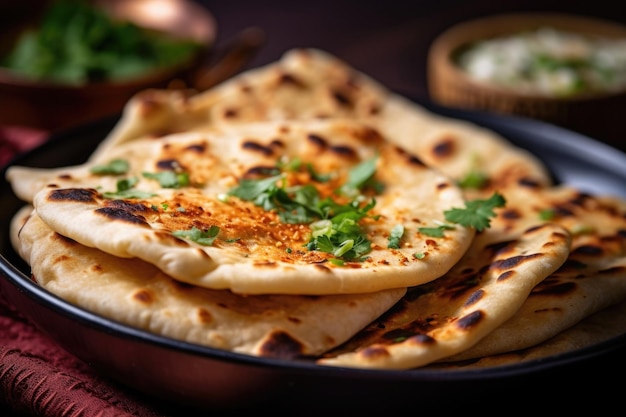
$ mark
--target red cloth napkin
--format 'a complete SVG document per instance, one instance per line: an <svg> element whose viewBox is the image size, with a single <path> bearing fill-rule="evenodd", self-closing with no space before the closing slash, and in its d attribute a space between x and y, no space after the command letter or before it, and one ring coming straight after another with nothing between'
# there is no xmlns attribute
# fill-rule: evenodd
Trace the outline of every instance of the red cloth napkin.
<svg viewBox="0 0 626 417"><path fill-rule="evenodd" d="M52 417L60 416L83 417L124 417L128 416L151 417L164 416L164 414L152 409L140 398L98 375L86 364L61 348L31 324L18 312L11 308L5 300L0 297L0 401L7 409L5 413L0 407L0 414L5 415L10 412L25 416L35 416Z"/></svg>
<svg viewBox="0 0 626 417"><path fill-rule="evenodd" d="M18 154L29 150L44 142L48 138L48 133L44 131L20 126L0 126L0 168L10 162L12 158Z"/></svg>
<svg viewBox="0 0 626 417"><path fill-rule="evenodd" d="M165 416L152 402L100 376L86 364L63 349L34 326L16 310L12 308L1 292L0 295L0 416L83 417L128 417L133 416L146 417ZM48 136L45 132L20 127L0 128L0 167L9 162L17 154L28 150L44 142Z"/></svg>

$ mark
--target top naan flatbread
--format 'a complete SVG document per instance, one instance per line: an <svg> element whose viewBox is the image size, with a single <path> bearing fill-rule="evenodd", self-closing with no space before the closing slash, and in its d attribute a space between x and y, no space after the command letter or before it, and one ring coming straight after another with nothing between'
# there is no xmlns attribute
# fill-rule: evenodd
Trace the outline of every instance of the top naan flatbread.
<svg viewBox="0 0 626 417"><path fill-rule="evenodd" d="M132 163L124 177L138 178L139 182L131 191L152 192L154 196L141 198L106 197L103 193L112 190L117 177L92 175L86 165L60 174L34 197L34 205L38 215L55 231L81 243L120 257L137 257L155 265L171 276L184 282L215 289L230 289L237 293L324 294L361 293L417 285L438 278L454 265L467 249L474 235L473 229L456 225L447 230L443 238L433 238L417 231L421 227L433 227L445 221L444 211L465 206L461 190L447 177L423 165L418 159L385 140L374 129L354 121L329 120L313 122L286 122L250 124L217 134L197 132L169 136L157 142L147 140L128 143L110 154L110 158L125 158ZM374 201L374 205L358 223L371 243L371 251L361 260L348 260L345 266L332 261L338 257L324 250L309 250L306 246L311 237L311 220L286 223L278 209L264 209L262 205L275 204L262 196L248 202L232 195L224 199L226 194L244 181L259 178L285 188L285 192L305 186L318 189L320 201L328 198L341 205L357 205L362 209ZM354 168L373 161L376 165L373 187L367 187L356 198L336 192L350 180ZM143 177L145 173L179 172L188 174L189 185L164 189L157 180ZM220 230L213 244L205 245L172 235L174 231L208 230L213 225ZM402 225L405 230L398 248L388 248L392 228ZM275 179L277 165L299 161L297 170L280 170L285 179ZM305 200L303 205L319 206L309 191L296 197ZM290 207L282 213L302 215L300 206ZM341 227L351 227L349 218L341 222Z"/></svg>
<svg viewBox="0 0 626 417"><path fill-rule="evenodd" d="M226 125L236 125L265 120L290 120L351 119L365 121L377 129L390 141L416 155L424 162L438 169L455 180L463 179L472 172L479 171L486 177L483 196L499 186L521 181L544 185L552 184L552 178L542 162L528 151L516 147L495 132L472 123L439 115L389 90L375 80L328 53L315 49L295 49L285 53L280 60L260 68L249 70L207 91L194 95L178 91L148 90L137 95L127 104L121 121L91 157L100 161L111 148L123 143L145 137L156 138L172 133L197 129L216 128Z"/></svg>

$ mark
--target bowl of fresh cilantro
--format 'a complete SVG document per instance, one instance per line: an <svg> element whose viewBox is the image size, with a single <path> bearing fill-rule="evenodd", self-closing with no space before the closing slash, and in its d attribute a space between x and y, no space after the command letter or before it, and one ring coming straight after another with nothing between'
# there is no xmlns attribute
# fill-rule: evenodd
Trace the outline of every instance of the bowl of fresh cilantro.
<svg viewBox="0 0 626 417"><path fill-rule="evenodd" d="M121 112L126 102L137 92L150 88L172 88L203 89L209 86L199 84L199 79L205 79L214 52L217 26L212 13L198 3L184 0L54 0L45 2L45 6L37 12L29 11L30 19L4 38L0 46L0 119L0 125L19 125L51 131L60 130Z"/></svg>

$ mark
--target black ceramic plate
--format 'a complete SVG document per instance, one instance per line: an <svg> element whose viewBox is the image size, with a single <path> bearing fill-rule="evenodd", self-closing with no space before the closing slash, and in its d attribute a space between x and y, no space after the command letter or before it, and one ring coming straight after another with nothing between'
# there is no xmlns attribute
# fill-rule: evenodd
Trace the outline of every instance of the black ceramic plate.
<svg viewBox="0 0 626 417"><path fill-rule="evenodd" d="M468 407L468 403L492 403L494 398L520 405L529 404L514 387L525 386L535 393L553 392L556 387L574 392L592 388L597 390L610 383L626 365L626 335L577 351L513 365L475 370L440 370L382 371L321 367L306 362L274 360L250 357L173 340L128 327L68 304L30 281L28 269L11 248L8 233L9 220L22 204L13 194L9 185L3 182L0 188L2 228L0 235L0 289L11 303L59 344L106 375L157 400L167 399L183 406L192 406L207 410L259 409L264 406L285 410L296 409L299 415L315 415L340 409L363 415L404 410L414 405L415 412ZM536 154L550 167L557 181L569 183L591 193L610 193L626 198L626 154L589 138L543 123L517 118L442 108L423 104L437 113L474 122L496 131L516 144ZM14 164L43 167L66 166L83 162L114 125L118 118L112 118L58 135L49 142L16 160Z"/></svg>

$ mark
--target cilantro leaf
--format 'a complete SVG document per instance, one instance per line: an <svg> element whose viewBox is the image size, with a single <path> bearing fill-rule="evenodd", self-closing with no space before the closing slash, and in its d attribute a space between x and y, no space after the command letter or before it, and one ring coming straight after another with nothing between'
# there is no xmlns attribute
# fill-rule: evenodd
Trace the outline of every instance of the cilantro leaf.
<svg viewBox="0 0 626 417"><path fill-rule="evenodd" d="M163 172L152 173L144 172L142 175L146 178L150 179L154 179L158 181L161 187L166 188L178 188L183 187L189 185L189 173L178 173L171 171L161 171Z"/></svg>
<svg viewBox="0 0 626 417"><path fill-rule="evenodd" d="M465 208L453 208L444 212L446 220L450 222L459 224L466 227L471 227L479 231L481 231L490 226L490 219L495 216L493 209L497 207L503 207L506 203L505 198L500 194L495 192L489 199L479 199L466 202Z"/></svg>
<svg viewBox="0 0 626 417"><path fill-rule="evenodd" d="M422 234L432 237L443 237L444 235L444 230L446 230L442 227L440 226L438 227L422 227L418 228L418 231Z"/></svg>
<svg viewBox="0 0 626 417"><path fill-rule="evenodd" d="M137 190L133 188L138 182L138 180L135 176L134 177L128 178L118 180L116 184L116 192L104 192L103 197L111 199L117 198L126 199L143 199L152 197L158 195L151 192L141 190Z"/></svg>
<svg viewBox="0 0 626 417"><path fill-rule="evenodd" d="M97 165L90 168L90 172L97 175L119 175L127 173L130 167L129 162L123 159L114 159L103 165Z"/></svg>
<svg viewBox="0 0 626 417"><path fill-rule="evenodd" d="M376 171L378 156L364 161L352 168L349 172L347 181L338 191L338 192L347 196L356 197L364 187L372 187L376 192L380 193L383 187L381 183L374 181L374 175Z"/></svg>
<svg viewBox="0 0 626 417"><path fill-rule="evenodd" d="M390 233L390 235L388 239L388 248L395 249L399 249L400 247L400 242L405 230L403 225L399 224L396 224L392 229Z"/></svg>
<svg viewBox="0 0 626 417"><path fill-rule="evenodd" d="M208 230L204 231L194 226L189 230L177 230L172 232L173 235L182 238L186 238L195 242L201 245L207 246L211 246L219 233L220 229L219 226L210 226Z"/></svg>
<svg viewBox="0 0 626 417"><path fill-rule="evenodd" d="M472 170L463 178L456 183L463 189L479 189L483 187L487 183L489 179L488 175L481 171L477 170Z"/></svg>

